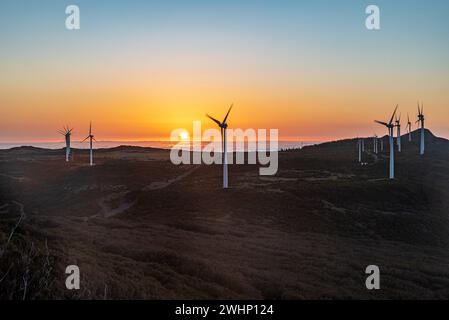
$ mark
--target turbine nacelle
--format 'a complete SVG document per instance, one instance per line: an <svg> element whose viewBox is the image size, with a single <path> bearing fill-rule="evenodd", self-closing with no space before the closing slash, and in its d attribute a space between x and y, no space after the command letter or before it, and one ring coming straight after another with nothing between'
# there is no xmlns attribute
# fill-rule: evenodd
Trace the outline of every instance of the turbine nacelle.
<svg viewBox="0 0 449 320"><path fill-rule="evenodd" d="M96 141L93 134L92 133L92 123L90 123L89 134L82 142L87 141L85 140L90 139Z"/></svg>
<svg viewBox="0 0 449 320"><path fill-rule="evenodd" d="M227 119L232 108L233 108L233 104L232 103L223 121L221 122L218 120L207 114L205 115L213 121L223 130L228 128Z"/></svg>
<svg viewBox="0 0 449 320"><path fill-rule="evenodd" d="M424 112L423 114L424 107L422 102L421 106L421 108L418 101L418 118L417 122L420 121L424 121Z"/></svg>
<svg viewBox="0 0 449 320"><path fill-rule="evenodd" d="M70 129L69 130L69 126L64 126L63 129L57 131L61 134L66 137L67 137L71 136L73 129L74 128Z"/></svg>
<svg viewBox="0 0 449 320"><path fill-rule="evenodd" d="M376 123L386 126L388 129L392 129L396 126L395 125L393 122L393 118L394 120L398 107L398 105L397 105L389 122L388 123L386 122L375 120Z"/></svg>
<svg viewBox="0 0 449 320"><path fill-rule="evenodd" d="M395 121L395 125L396 127L400 127L401 126L400 122L401 118L401 115L399 115L399 119L396 115Z"/></svg>
<svg viewBox="0 0 449 320"><path fill-rule="evenodd" d="M407 114L407 127L409 132L411 132L412 124L409 117L409 114Z"/></svg>

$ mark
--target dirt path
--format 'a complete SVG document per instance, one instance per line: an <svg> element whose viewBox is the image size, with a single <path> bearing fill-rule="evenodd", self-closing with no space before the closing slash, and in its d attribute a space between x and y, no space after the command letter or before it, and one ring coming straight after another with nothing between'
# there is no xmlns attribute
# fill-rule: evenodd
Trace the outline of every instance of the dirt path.
<svg viewBox="0 0 449 320"><path fill-rule="evenodd" d="M8 212L9 210L9 204L5 203L7 204L0 205L0 214L3 214Z"/></svg>
<svg viewBox="0 0 449 320"><path fill-rule="evenodd" d="M157 190L163 189L185 178L195 171L200 167L198 166L195 167L180 175L175 178L167 180L167 181L154 182L149 185L148 185L142 189L142 191L146 191Z"/></svg>
<svg viewBox="0 0 449 320"><path fill-rule="evenodd" d="M379 159L378 155L370 151L365 151L366 153L374 158L374 164L378 162L379 160Z"/></svg>
<svg viewBox="0 0 449 320"><path fill-rule="evenodd" d="M108 218L124 212L130 208L135 204L135 201L131 202L122 202L118 207L112 208L108 205L108 202L122 198L125 198L126 196L129 192L127 191L128 192L114 193L113 193L98 200L98 203L101 208L101 209L100 213L93 216L92 217L102 216L103 217Z"/></svg>
<svg viewBox="0 0 449 320"><path fill-rule="evenodd" d="M15 180L19 182L22 182L27 178L23 177L17 177L5 174L0 173L0 177L5 177L10 179Z"/></svg>
<svg viewBox="0 0 449 320"><path fill-rule="evenodd" d="M25 218L26 216L26 214L24 210L24 205L21 203L16 201L12 201L14 204L18 206L20 210L19 209L21 216L21 217Z"/></svg>
<svg viewBox="0 0 449 320"><path fill-rule="evenodd" d="M117 215L122 213L126 211L135 205L136 201L128 202L123 202L117 207L112 208L108 203L115 200L119 200L121 198L125 198L129 191L123 192L110 194L99 199L97 202L101 209L99 213L85 218L85 222L92 218L100 217L109 218ZM142 188L142 191L147 191L158 190L166 188L175 183L185 178L191 174L199 168L199 166L197 166L184 173L172 179L165 181L160 181L154 182Z"/></svg>

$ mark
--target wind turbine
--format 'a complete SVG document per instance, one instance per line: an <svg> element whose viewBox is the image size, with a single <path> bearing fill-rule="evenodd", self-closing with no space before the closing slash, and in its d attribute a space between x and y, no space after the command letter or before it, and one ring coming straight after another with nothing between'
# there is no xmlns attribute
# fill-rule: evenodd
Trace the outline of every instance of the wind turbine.
<svg viewBox="0 0 449 320"><path fill-rule="evenodd" d="M384 150L384 142L382 137L380 140L381 152L385 151Z"/></svg>
<svg viewBox="0 0 449 320"><path fill-rule="evenodd" d="M90 125L89 134L82 142L86 141L88 138L90 141L90 166L93 166L93 140L96 141L93 134L92 133L92 124L90 121Z"/></svg>
<svg viewBox="0 0 449 320"><path fill-rule="evenodd" d="M73 128L71 129L70 130L68 126L66 126L62 129L64 130L58 130L58 132L64 136L65 136L66 146L66 162L69 162L71 150L71 136L73 129Z"/></svg>
<svg viewBox="0 0 449 320"><path fill-rule="evenodd" d="M375 134L373 138L373 151L376 155L378 152L378 138L376 134Z"/></svg>
<svg viewBox="0 0 449 320"><path fill-rule="evenodd" d="M419 122L421 126L421 136L420 151L420 155L424 155L425 147L425 133L424 120L423 108L424 110L423 103L420 109L419 102L418 103L418 120L416 121L417 123Z"/></svg>
<svg viewBox="0 0 449 320"><path fill-rule="evenodd" d="M221 131L222 142L223 158L223 188L228 188L228 169L227 148L227 130L228 126L227 122L226 122L232 108L233 108L233 104L232 103L223 121L221 122L207 114L205 115L213 121L220 127Z"/></svg>
<svg viewBox="0 0 449 320"><path fill-rule="evenodd" d="M400 122L401 118L401 114L400 114L398 119L397 115L395 121L395 125L397 128L397 140L398 152L401 152L401 126Z"/></svg>
<svg viewBox="0 0 449 320"><path fill-rule="evenodd" d="M394 129L395 125L393 124L393 120L396 114L397 109L399 105L397 105L391 118L389 122L388 123L376 120L375 121L375 122L385 126L388 128L389 137L390 151L390 160L389 177L390 179L394 179L394 141L393 137L394 133Z"/></svg>
<svg viewBox="0 0 449 320"><path fill-rule="evenodd" d="M407 114L407 120L408 118L407 126L409 141L410 143L412 140L411 130L412 128L412 123L410 121L409 114Z"/></svg>
<svg viewBox="0 0 449 320"><path fill-rule="evenodd" d="M362 161L362 142L361 138L357 138L357 142L358 156L358 162L361 163Z"/></svg>

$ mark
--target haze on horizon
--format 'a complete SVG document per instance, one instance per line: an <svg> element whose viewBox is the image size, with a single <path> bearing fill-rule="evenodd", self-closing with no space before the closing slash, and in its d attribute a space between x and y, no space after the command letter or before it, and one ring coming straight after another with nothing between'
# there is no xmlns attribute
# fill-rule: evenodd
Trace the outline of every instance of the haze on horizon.
<svg viewBox="0 0 449 320"><path fill-rule="evenodd" d="M192 121L201 120L206 129L214 126L205 117L206 112L219 117L225 113L230 103L236 103L229 126L236 128L278 128L281 140L329 140L359 135L386 134L373 120L387 118L397 103L405 121L409 111L412 122L416 120L417 100L424 101L426 124L436 135L449 137L449 21L447 17L449 2L444 0L342 1L321 0L310 3L283 0L217 1L132 1L118 0L74 1L81 9L81 31L65 30L65 7L73 2L46 0L32 2L23 0L0 1L0 107L0 142L61 141L56 131L67 124L75 128L75 141L87 136L89 121L93 121L95 136L102 140L168 140L171 130L178 128L192 129ZM365 7L369 4L379 5L381 12L381 31L370 31L365 28Z"/></svg>

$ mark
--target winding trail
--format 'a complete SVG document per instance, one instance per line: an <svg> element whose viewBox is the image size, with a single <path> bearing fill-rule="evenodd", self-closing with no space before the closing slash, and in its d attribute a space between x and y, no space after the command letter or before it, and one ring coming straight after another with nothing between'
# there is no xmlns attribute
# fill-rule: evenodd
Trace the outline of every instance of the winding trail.
<svg viewBox="0 0 449 320"><path fill-rule="evenodd" d="M127 191L123 192L117 193L112 193L99 199L97 202L101 209L99 213L85 218L85 222L90 219L100 217L109 218L117 215L122 213L126 211L135 205L137 201L127 202L121 203L118 207L112 208L108 204L108 202L122 198L126 197L126 196L131 191ZM172 179L165 181L160 181L154 182L142 188L141 191L147 191L160 190L166 188L175 183L180 181L188 176L198 169L201 166L197 166Z"/></svg>
<svg viewBox="0 0 449 320"><path fill-rule="evenodd" d="M12 203L16 204L19 207L20 211L21 217L25 218L26 216L26 214L24 210L24 205L21 203L16 201L12 201Z"/></svg>
<svg viewBox="0 0 449 320"><path fill-rule="evenodd" d="M376 154L370 151L365 151L366 153L374 158L374 164L378 162L379 160L379 156Z"/></svg>
<svg viewBox="0 0 449 320"><path fill-rule="evenodd" d="M19 182L22 182L27 178L23 177L17 177L1 173L0 172L0 177L5 177L10 179L15 180Z"/></svg>
<svg viewBox="0 0 449 320"><path fill-rule="evenodd" d="M143 188L142 187L142 191L146 191L157 190L163 189L185 178L191 174L199 168L199 166L197 166L180 175L175 178L167 180L168 181L158 182L154 182L147 186Z"/></svg>

